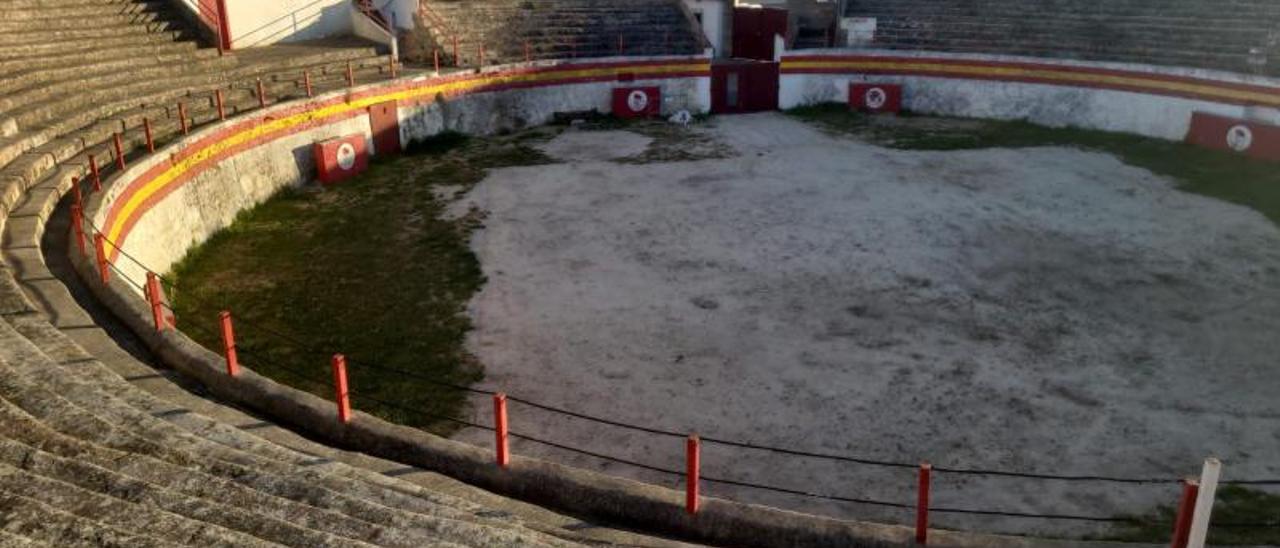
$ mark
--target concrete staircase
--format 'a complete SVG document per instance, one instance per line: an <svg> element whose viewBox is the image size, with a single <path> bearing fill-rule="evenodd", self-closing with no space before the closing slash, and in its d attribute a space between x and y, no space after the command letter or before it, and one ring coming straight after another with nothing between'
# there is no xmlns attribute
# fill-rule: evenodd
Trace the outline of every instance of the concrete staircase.
<svg viewBox="0 0 1280 548"><path fill-rule="evenodd" d="M144 151L143 117L161 145L181 134L177 103L185 104L189 126L217 120L211 90L225 89L227 115L258 108L257 81L262 80L268 102L303 95L302 72L307 70L317 93L344 87L349 62L358 83L385 78L389 61L366 44L342 41L270 47L221 56L184 38L197 35L166 11L165 3L140 0L0 0L0 229L0 546L568 546L580 543L664 546L674 543L587 525L576 519L492 495L437 474L317 444L259 418L201 396L200 387L161 367L88 297L65 260L67 221L59 204L77 176L84 178L91 157L110 174L112 133L122 132L126 159Z"/></svg>
<svg viewBox="0 0 1280 548"><path fill-rule="evenodd" d="M454 39L458 44L458 66L474 66L479 63L480 49L484 48L484 65L523 61L527 43L531 59L694 54L703 52L701 32L676 0L424 0L414 36L406 42L405 55L411 60L429 64L433 62L433 50L439 51L442 64L453 65Z"/></svg>
<svg viewBox="0 0 1280 548"><path fill-rule="evenodd" d="M874 46L897 49L1009 54L1211 68L1250 73L1280 74L1280 4L1271 0L1119 0L1107 2L1072 0L1052 0L1029 2L1018 0L851 0L846 7L846 17L872 17L878 19ZM1259 66L1258 57L1269 62Z"/></svg>

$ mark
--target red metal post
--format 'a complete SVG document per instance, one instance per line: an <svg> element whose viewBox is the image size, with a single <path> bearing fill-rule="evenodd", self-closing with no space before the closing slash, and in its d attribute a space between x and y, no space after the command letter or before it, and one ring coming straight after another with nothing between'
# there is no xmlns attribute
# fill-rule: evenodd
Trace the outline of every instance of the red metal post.
<svg viewBox="0 0 1280 548"><path fill-rule="evenodd" d="M225 120L226 116L223 92L219 89L216 89L214 94L215 96L215 103L217 112L220 120Z"/></svg>
<svg viewBox="0 0 1280 548"><path fill-rule="evenodd" d="M1199 483L1197 479L1183 479L1183 487L1182 496L1177 511L1171 541L1171 548L1186 548L1189 540L1192 519L1199 490Z"/></svg>
<svg viewBox="0 0 1280 548"><path fill-rule="evenodd" d="M231 35L229 28L229 18L226 5L226 0L216 0L217 32L216 32L219 43L219 51L221 55L226 50L232 50Z"/></svg>
<svg viewBox="0 0 1280 548"><path fill-rule="evenodd" d="M178 106L178 113L180 120L180 124L183 135L189 134L189 127L187 113L185 103L179 101Z"/></svg>
<svg viewBox="0 0 1280 548"><path fill-rule="evenodd" d="M481 68L484 66L484 57L485 51L484 44L480 44L479 49L477 66Z"/></svg>
<svg viewBox="0 0 1280 548"><path fill-rule="evenodd" d="M338 420L343 423L348 423L350 420L350 409L349 396L345 357L341 354L335 354L332 358L332 366L335 388L335 399L337 406Z"/></svg>
<svg viewBox="0 0 1280 548"><path fill-rule="evenodd" d="M433 62L434 72L438 74L440 71L439 48L433 48Z"/></svg>
<svg viewBox="0 0 1280 548"><path fill-rule="evenodd" d="M390 77L394 79L398 77L398 69L396 59L393 57L389 57L389 65Z"/></svg>
<svg viewBox="0 0 1280 548"><path fill-rule="evenodd" d="M918 545L923 545L927 544L928 531L928 517L930 496L931 472L931 464L926 462L920 464L918 482L918 495L916 517L916 541Z"/></svg>
<svg viewBox="0 0 1280 548"><path fill-rule="evenodd" d="M156 331L163 331L166 325L163 312L163 304L161 301L161 294L158 276L152 272L147 272L145 290L147 301L149 302Z"/></svg>
<svg viewBox="0 0 1280 548"><path fill-rule="evenodd" d="M256 89L260 108L265 108L266 104L265 88L261 78L258 78L256 84Z"/></svg>
<svg viewBox="0 0 1280 548"><path fill-rule="evenodd" d="M92 178L93 186L95 192L101 190L101 178L100 171L97 165L94 153L90 152L89 155L89 161L90 173Z"/></svg>
<svg viewBox="0 0 1280 548"><path fill-rule="evenodd" d="M505 393L498 393L493 396L494 405L495 427L495 447L496 461L499 467L505 468L509 465L510 459L508 440L507 399Z"/></svg>
<svg viewBox="0 0 1280 548"><path fill-rule="evenodd" d="M126 165L124 157L122 140L122 136L120 132L116 132L113 136L113 144L116 158L116 165L119 170L122 171L126 169Z"/></svg>
<svg viewBox="0 0 1280 548"><path fill-rule="evenodd" d="M239 367L234 334L232 318L230 311L221 311L219 315L224 353L228 375L235 378L239 373Z"/></svg>
<svg viewBox="0 0 1280 548"><path fill-rule="evenodd" d="M458 39L456 35L452 36L453 56L453 63L455 67L460 67L459 48L459 44Z"/></svg>
<svg viewBox="0 0 1280 548"><path fill-rule="evenodd" d="M73 237L76 239L76 243L81 257L86 257L86 253L83 226L83 210L81 204L73 204L70 209L70 213Z"/></svg>
<svg viewBox="0 0 1280 548"><path fill-rule="evenodd" d="M352 87L355 85L355 81L352 63L350 60L346 64L346 78L348 87Z"/></svg>
<svg viewBox="0 0 1280 548"><path fill-rule="evenodd" d="M155 144L151 124L148 118L144 117L143 120L144 130L148 152L153 154L155 151Z"/></svg>
<svg viewBox="0 0 1280 548"><path fill-rule="evenodd" d="M524 58L525 62L531 62L531 53L529 41L525 40L523 44Z"/></svg>
<svg viewBox="0 0 1280 548"><path fill-rule="evenodd" d="M72 177L73 206L78 206L82 207L83 201L82 192L80 182L77 176Z"/></svg>
<svg viewBox="0 0 1280 548"><path fill-rule="evenodd" d="M691 515L697 514L699 507L700 449L700 440L696 434L692 434L687 438L686 447L687 474L686 479L686 512Z"/></svg>
<svg viewBox="0 0 1280 548"><path fill-rule="evenodd" d="M617 43L618 54L623 54L624 50L624 42L623 35L619 34L618 38Z"/></svg>
<svg viewBox="0 0 1280 548"><path fill-rule="evenodd" d="M105 237L100 233L95 233L94 237L96 256L96 260L99 270L101 281L106 286L110 281L110 273L105 246Z"/></svg>
<svg viewBox="0 0 1280 548"><path fill-rule="evenodd" d="M312 83L309 71L303 70L303 76L304 84L306 95L309 98L313 97L313 90Z"/></svg>

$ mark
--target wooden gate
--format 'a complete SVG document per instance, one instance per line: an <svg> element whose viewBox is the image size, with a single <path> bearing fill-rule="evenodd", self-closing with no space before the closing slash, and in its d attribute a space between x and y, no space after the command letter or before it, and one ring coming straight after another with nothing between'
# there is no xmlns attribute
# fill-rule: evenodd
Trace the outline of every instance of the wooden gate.
<svg viewBox="0 0 1280 548"><path fill-rule="evenodd" d="M369 117L373 142L374 154L380 156L394 154L401 152L400 132L396 100L376 104L369 107Z"/></svg>
<svg viewBox="0 0 1280 548"><path fill-rule="evenodd" d="M788 28L788 13L786 9L766 8L733 8L732 57L738 58L774 61L775 35L787 36Z"/></svg>
<svg viewBox="0 0 1280 548"><path fill-rule="evenodd" d="M735 60L713 63L711 87L713 113L742 113L774 110L778 108L779 63L762 61Z"/></svg>

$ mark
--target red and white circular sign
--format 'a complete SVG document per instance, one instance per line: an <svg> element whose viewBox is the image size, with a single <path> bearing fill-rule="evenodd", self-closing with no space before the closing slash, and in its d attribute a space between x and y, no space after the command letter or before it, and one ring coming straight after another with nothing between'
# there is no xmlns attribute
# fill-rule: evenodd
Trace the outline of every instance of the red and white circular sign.
<svg viewBox="0 0 1280 548"><path fill-rule="evenodd" d="M1245 152L1251 148L1254 140L1253 132L1247 125L1239 124L1230 128L1226 135L1226 142L1229 148L1238 152Z"/></svg>
<svg viewBox="0 0 1280 548"><path fill-rule="evenodd" d="M642 90L632 90L627 97L627 106L632 112L641 113L645 111L649 104L649 95Z"/></svg>
<svg viewBox="0 0 1280 548"><path fill-rule="evenodd" d="M883 108L887 102L888 96L884 89L879 87L872 87L865 92L864 99L866 107L870 109L875 110Z"/></svg>
<svg viewBox="0 0 1280 548"><path fill-rule="evenodd" d="M343 170L349 170L353 168L356 162L356 151L353 145L349 143L342 143L335 153L337 164Z"/></svg>

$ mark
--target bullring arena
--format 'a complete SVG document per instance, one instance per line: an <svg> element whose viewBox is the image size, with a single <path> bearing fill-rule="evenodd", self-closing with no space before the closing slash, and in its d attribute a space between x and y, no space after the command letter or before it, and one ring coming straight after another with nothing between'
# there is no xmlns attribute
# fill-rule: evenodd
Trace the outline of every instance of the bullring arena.
<svg viewBox="0 0 1280 548"><path fill-rule="evenodd" d="M1193 1L1027 7L1013 0L788 2L754 7L710 0L324 1L301 6L232 0L1 0L0 185L4 204L0 339L0 546L421 546L425 545L840 546L932 544L949 546L1260 545L1280 543L1280 377L1273 371L1280 341L1280 176L1280 7L1241 0L1229 8Z"/></svg>

